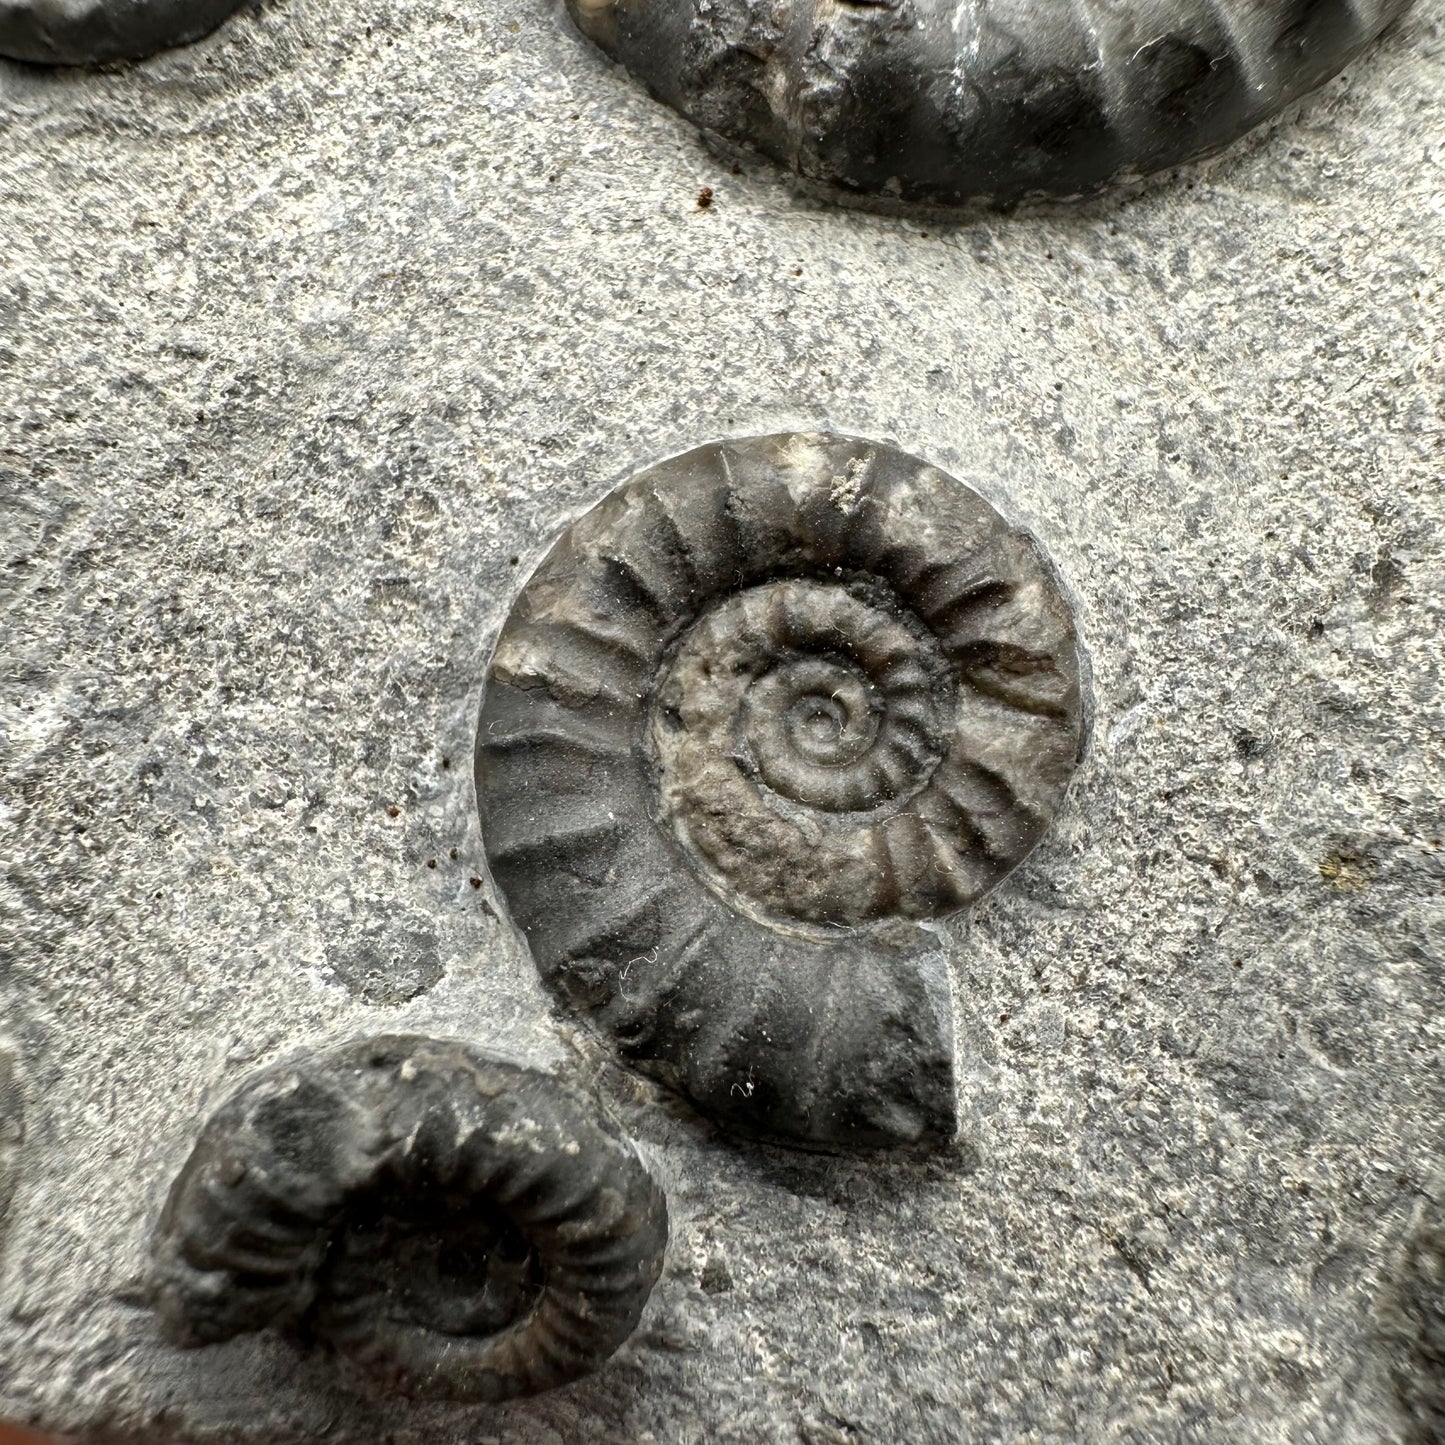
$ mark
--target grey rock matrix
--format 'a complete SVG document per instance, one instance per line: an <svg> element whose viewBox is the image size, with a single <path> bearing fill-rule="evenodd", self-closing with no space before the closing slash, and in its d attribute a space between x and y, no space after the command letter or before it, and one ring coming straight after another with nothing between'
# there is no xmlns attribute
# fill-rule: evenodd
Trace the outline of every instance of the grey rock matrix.
<svg viewBox="0 0 1445 1445"><path fill-rule="evenodd" d="M201 46L106 75L0 70L0 455L5 563L0 928L4 1039L25 1095L0 1282L0 1415L89 1441L666 1442L1398 1442L1407 1438L1378 1309L1441 1148L1440 559L1445 4L1427 0L1312 101L1219 159L1124 197L948 228L845 214L798 201L766 163L732 172L551 12L537 5L348 7L297 1L238 15ZM712 438L822 428L891 442L953 474L1038 538L1070 591L1091 673L1092 736L1053 830L999 890L940 931L958 1020L962 1142L919 1162L807 1153L733 1140L559 1016L488 883L468 767L486 658L523 579L568 523L639 466ZM300 1049L384 1031L459 1037L598 1091L668 1191L672 1247L636 1334L596 1376L498 1409L420 1405L356 1391L325 1357L268 1334L183 1353L164 1343L142 1293L150 1232L201 1123L250 1075Z"/></svg>

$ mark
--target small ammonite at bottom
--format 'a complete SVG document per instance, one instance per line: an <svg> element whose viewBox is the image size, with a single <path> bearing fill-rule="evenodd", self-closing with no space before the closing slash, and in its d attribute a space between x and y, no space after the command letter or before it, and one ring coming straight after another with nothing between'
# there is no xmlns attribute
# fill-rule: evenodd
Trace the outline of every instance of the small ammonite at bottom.
<svg viewBox="0 0 1445 1445"><path fill-rule="evenodd" d="M548 1075L501 1060L459 1042L388 1035L319 1051L255 1075L210 1118L172 1188L154 1239L153 1298L166 1337L190 1348L273 1327L323 1342L358 1366L368 1381L415 1398L492 1402L560 1386L599 1367L632 1332L661 1269L668 1232L665 1198L630 1144L587 1096Z"/></svg>
<svg viewBox="0 0 1445 1445"><path fill-rule="evenodd" d="M1039 547L976 493L933 467L884 445L832 434L787 434L711 444L651 467L606 496L561 536L518 596L494 649L477 739L477 789L489 866L548 983L635 1062L742 1128L809 1144L898 1144L951 1136L955 1109L948 979L936 933L924 926L965 906L1002 880L1044 834L1079 758L1082 724L1077 645L1071 612Z"/></svg>

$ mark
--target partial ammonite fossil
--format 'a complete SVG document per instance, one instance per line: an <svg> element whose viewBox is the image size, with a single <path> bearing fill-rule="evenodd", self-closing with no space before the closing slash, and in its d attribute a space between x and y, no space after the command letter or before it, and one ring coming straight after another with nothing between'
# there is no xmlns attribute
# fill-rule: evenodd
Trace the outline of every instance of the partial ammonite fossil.
<svg viewBox="0 0 1445 1445"><path fill-rule="evenodd" d="M171 1192L154 1240L154 1300L165 1335L180 1346L202 1345L275 1326L324 1340L362 1366L368 1379L414 1397L491 1402L553 1388L597 1368L632 1332L661 1267L667 1234L666 1201L630 1145L584 1096L550 1076L495 1059L460 1043L397 1035L315 1053L256 1075L210 1119Z"/></svg>
<svg viewBox="0 0 1445 1445"><path fill-rule="evenodd" d="M144 58L161 50L187 44L209 34L239 8L242 0L0 0L0 56L41 65L87 65Z"/></svg>
<svg viewBox="0 0 1445 1445"><path fill-rule="evenodd" d="M1406 1438L1410 1445L1441 1445L1445 1440L1445 1205L1438 1192L1425 1201L1399 1262L1393 1288L1382 1309L1390 1371L1408 1423ZM1437 1192L1445 1180L1442 1176L1433 1187Z"/></svg>
<svg viewBox="0 0 1445 1445"><path fill-rule="evenodd" d="M715 138L752 147L810 181L858 197L940 206L1083 195L1117 179L1153 172L1217 150L1328 79L1408 7L1408 0L946 0L567 0L578 27L657 96Z"/></svg>
<svg viewBox="0 0 1445 1445"><path fill-rule="evenodd" d="M475 768L489 866L547 981L621 1050L710 1110L749 1130L817 1144L892 1144L947 1137L955 1131L949 987L935 934L925 926L978 898L1021 860L1049 825L1078 758L1081 733L1079 669L1072 616L1038 547L977 495L933 467L884 446L842 436L789 434L708 445L648 469L606 497L562 535L519 596L495 648L480 723Z"/></svg>
<svg viewBox="0 0 1445 1445"><path fill-rule="evenodd" d="M10 1206L17 1182L17 1156L25 1137L23 1098L13 1051L0 1042L0 1247L4 1244Z"/></svg>

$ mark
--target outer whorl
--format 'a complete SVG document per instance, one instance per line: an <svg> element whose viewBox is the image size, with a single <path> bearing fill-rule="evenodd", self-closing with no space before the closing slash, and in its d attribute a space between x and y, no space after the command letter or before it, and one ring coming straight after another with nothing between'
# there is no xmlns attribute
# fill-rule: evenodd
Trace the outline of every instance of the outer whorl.
<svg viewBox="0 0 1445 1445"><path fill-rule="evenodd" d="M1078 756L1082 723L1072 617L1038 548L970 490L919 460L865 441L829 435L785 435L709 445L647 470L606 497L560 538L520 595L497 643L482 709L475 766L490 868L549 985L614 1040L621 1053L744 1129L816 1144L885 1145L948 1137L955 1127L947 976L934 936L918 925L961 909L999 881L1037 842L1059 804Z"/></svg>
<svg viewBox="0 0 1445 1445"><path fill-rule="evenodd" d="M553 1388L596 1369L631 1333L660 1271L667 1234L666 1202L630 1146L584 1096L549 1076L497 1060L459 1043L402 1036L350 1043L256 1075L210 1119L171 1191L154 1242L154 1300L164 1333L176 1344L195 1347L275 1325L324 1340L365 1367L366 1377L413 1397L492 1402Z"/></svg>
<svg viewBox="0 0 1445 1445"><path fill-rule="evenodd" d="M567 0L577 26L661 99L711 135L754 148L812 182L859 197L939 206L1081 195L1126 176L1148 174L1219 149L1328 79L1409 6L1405 0L838 0Z"/></svg>

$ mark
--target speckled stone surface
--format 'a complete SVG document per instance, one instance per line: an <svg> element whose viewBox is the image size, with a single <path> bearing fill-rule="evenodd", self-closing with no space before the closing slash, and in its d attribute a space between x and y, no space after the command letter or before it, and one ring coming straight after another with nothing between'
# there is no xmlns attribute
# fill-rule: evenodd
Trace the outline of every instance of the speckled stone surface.
<svg viewBox="0 0 1445 1445"><path fill-rule="evenodd" d="M1380 1293L1442 1149L1441 615L1445 344L1445 0L1425 0L1377 49L1298 112L1211 164L1079 210L935 225L838 213L795 198L766 164L731 172L542 5L294 1L246 11L196 48L104 75L0 68L0 531L5 551L0 761L0 1030L24 1090L25 1141L0 1125L16 1178L0 1278L0 1415L90 1442L698 1445L702 1442L1395 1442L1405 1438L1377 1325ZM945 932L958 1005L965 1138L924 1162L887 1163L733 1143L558 1019L486 881L467 762L488 649L520 581L563 525L639 465L719 435L827 427L892 441L957 475L1042 539L1074 595L1092 668L1092 740L1055 830L1002 889ZM668 1187L674 1244L638 1334L596 1378L499 1409L406 1405L346 1389L327 1361L265 1336L182 1355L163 1343L141 1296L147 1235L199 1122L254 1069L298 1047L386 1029L459 1035L598 1089Z"/></svg>

